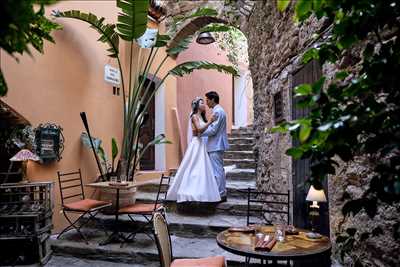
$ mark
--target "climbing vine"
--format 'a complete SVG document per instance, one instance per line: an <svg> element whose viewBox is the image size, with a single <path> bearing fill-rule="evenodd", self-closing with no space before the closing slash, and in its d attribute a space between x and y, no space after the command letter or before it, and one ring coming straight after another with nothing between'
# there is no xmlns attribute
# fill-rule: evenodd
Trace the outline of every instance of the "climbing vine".
<svg viewBox="0 0 400 267"><path fill-rule="evenodd" d="M229 31L225 32L218 33L214 33L216 39L220 48L226 52L228 60L235 66L238 67L239 63L243 63L248 66L248 52L247 39L241 31L235 27L231 27Z"/></svg>

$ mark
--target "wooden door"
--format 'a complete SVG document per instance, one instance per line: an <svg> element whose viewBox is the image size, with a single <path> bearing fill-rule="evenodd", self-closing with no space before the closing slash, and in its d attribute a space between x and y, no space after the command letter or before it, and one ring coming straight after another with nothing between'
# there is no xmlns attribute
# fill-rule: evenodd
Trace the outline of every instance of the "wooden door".
<svg viewBox="0 0 400 267"><path fill-rule="evenodd" d="M140 134L140 143L145 145L154 140L155 136L155 97L153 97L150 103L147 111L148 113L148 118L146 122L141 129ZM154 146L150 146L143 156L140 161L140 170L155 170L155 150ZM155 87L154 81L150 86L149 90L154 91ZM145 83L146 87L150 81L148 78Z"/></svg>
<svg viewBox="0 0 400 267"><path fill-rule="evenodd" d="M305 200L309 187L305 182L311 174L310 165L310 159L304 159L302 160L293 160L293 181L293 221L295 226L303 228L309 228L308 206L311 204ZM322 73L320 64L316 61L312 61L304 66L302 69L293 74L292 93L292 119L298 119L307 116L310 111L308 108L301 108L297 107L297 103L301 98L293 98L294 94L293 89L298 85L306 83L312 83L316 81L320 78ZM328 203L319 203L320 207L320 216L319 221L320 227L317 227L321 234L329 235L329 218ZM328 199L328 192L327 181L324 181L324 191ZM297 145L299 140L293 140L293 145Z"/></svg>

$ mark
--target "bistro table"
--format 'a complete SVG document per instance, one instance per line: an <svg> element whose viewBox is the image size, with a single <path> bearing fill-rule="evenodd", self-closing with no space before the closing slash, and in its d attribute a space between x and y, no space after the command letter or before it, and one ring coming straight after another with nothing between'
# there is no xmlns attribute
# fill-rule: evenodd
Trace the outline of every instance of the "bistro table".
<svg viewBox="0 0 400 267"><path fill-rule="evenodd" d="M150 180L138 181L131 181L119 184L114 182L104 181L106 182L98 182L86 184L87 187L98 188L103 188L114 189L116 190L115 219L115 226L113 231L111 235L105 240L100 243L100 245L105 245L110 243L117 242L128 241L126 237L120 232L118 228L119 224L119 218L120 194L120 190L128 190L132 188L137 187L144 185L151 184L160 180L154 179Z"/></svg>
<svg viewBox="0 0 400 267"><path fill-rule="evenodd" d="M331 243L328 237L324 236L318 239L310 239L306 236L307 230L297 229L299 233L298 235L286 235L284 242L277 242L270 252L255 249L256 239L255 233L232 232L228 229L219 233L217 236L217 242L220 247L225 250L238 255L265 260L271 260L276 263L277 260L293 260L300 263L306 261L316 261L319 263L315 266L330 266L330 257ZM257 233L262 233L266 235L274 235L274 226L263 226L257 225L255 227Z"/></svg>

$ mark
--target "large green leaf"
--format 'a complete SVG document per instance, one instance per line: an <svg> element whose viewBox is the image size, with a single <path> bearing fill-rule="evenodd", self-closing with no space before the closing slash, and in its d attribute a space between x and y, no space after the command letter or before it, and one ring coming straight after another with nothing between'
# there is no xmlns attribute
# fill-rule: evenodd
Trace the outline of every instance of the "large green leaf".
<svg viewBox="0 0 400 267"><path fill-rule="evenodd" d="M308 17L312 10L312 1L308 0L299 0L296 2L295 13L295 18L300 21L302 21L306 19Z"/></svg>
<svg viewBox="0 0 400 267"><path fill-rule="evenodd" d="M157 36L157 40L155 46L153 47L162 47L166 46L169 40L171 39L169 35L162 35L158 34Z"/></svg>
<svg viewBox="0 0 400 267"><path fill-rule="evenodd" d="M218 14L218 13L215 9L209 8L199 8L193 13L187 16L177 16L174 18L174 22L176 23L185 21L192 18L206 16L217 16Z"/></svg>
<svg viewBox="0 0 400 267"><path fill-rule="evenodd" d="M166 50L167 54L172 57L174 57L178 55L180 53L187 49L192 41L193 35L190 35L180 41L177 45Z"/></svg>
<svg viewBox="0 0 400 267"><path fill-rule="evenodd" d="M112 138L112 161L113 159L113 162L118 154L118 148L117 143L115 139L116 138Z"/></svg>
<svg viewBox="0 0 400 267"><path fill-rule="evenodd" d="M147 19L149 4L147 0L117 0L117 5L121 10L118 16L117 30L121 38L127 41L132 41L138 38L143 35L146 30L147 24Z"/></svg>
<svg viewBox="0 0 400 267"><path fill-rule="evenodd" d="M171 74L175 76L179 76L181 77L194 71L195 70L205 69L210 70L215 70L229 74L235 75L236 76L238 75L238 71L232 66L225 65L221 64L218 64L206 61L189 61L178 65L169 71L169 74Z"/></svg>
<svg viewBox="0 0 400 267"><path fill-rule="evenodd" d="M115 29L115 24L104 24L103 22L106 18L99 18L95 15L91 13L84 13L78 10L72 10L63 12L57 11L53 12L53 16L58 17L78 19L79 20L84 21L90 24L92 28L96 30L101 35L98 41L108 44L109 48L106 50L111 53L107 56L113 57L117 57L119 52L119 37Z"/></svg>
<svg viewBox="0 0 400 267"><path fill-rule="evenodd" d="M282 12L286 10L289 5L291 1L292 0L277 0L277 6L278 10Z"/></svg>
<svg viewBox="0 0 400 267"><path fill-rule="evenodd" d="M148 149L150 147L155 145L164 144L172 144L172 142L168 141L165 136L164 134L159 134L161 135L156 136L153 140L146 144L143 149L141 149L139 156L137 159L137 161L141 161L140 160Z"/></svg>
<svg viewBox="0 0 400 267"><path fill-rule="evenodd" d="M217 23L212 23L214 24L210 24L200 29L198 32L226 32L235 29L233 26L230 26L225 24Z"/></svg>

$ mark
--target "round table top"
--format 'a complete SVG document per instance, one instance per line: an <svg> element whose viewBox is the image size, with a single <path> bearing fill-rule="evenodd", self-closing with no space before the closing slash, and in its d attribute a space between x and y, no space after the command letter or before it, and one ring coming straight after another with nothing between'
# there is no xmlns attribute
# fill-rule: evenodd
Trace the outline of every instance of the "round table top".
<svg viewBox="0 0 400 267"><path fill-rule="evenodd" d="M285 241L276 243L270 252L265 251L255 250L256 238L254 233L232 232L228 230L219 233L217 237L217 242L219 246L225 250L237 255L246 256L263 259L296 259L316 256L325 253L331 249L331 243L329 238L325 236L319 239L310 239L306 236L307 230L297 229L300 233L297 235L286 235ZM274 236L274 226L256 226L256 231L264 234Z"/></svg>

